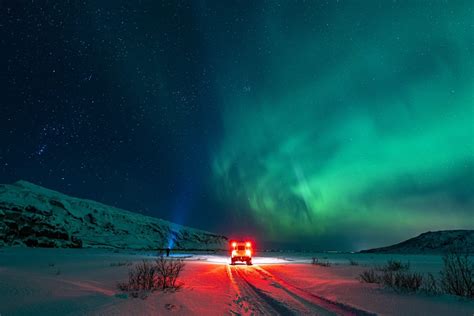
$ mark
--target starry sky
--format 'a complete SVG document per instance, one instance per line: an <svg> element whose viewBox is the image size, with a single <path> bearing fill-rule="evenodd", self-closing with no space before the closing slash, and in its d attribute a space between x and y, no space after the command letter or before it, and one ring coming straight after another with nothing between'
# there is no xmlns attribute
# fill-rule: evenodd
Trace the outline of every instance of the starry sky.
<svg viewBox="0 0 474 316"><path fill-rule="evenodd" d="M202 1L120 1L74 1L0 0L0 145L0 183L10 183L22 179L75 196L97 200L111 205L230 236L251 236L266 247L285 247L327 250L356 250L400 241L428 230L474 228L474 6L472 1L415 0L395 1Z"/></svg>

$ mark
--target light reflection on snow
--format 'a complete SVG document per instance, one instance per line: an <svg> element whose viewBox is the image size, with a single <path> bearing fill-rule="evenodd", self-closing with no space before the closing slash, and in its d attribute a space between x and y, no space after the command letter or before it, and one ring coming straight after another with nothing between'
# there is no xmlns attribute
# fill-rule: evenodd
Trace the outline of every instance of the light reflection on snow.
<svg viewBox="0 0 474 316"><path fill-rule="evenodd" d="M230 257L226 256L212 255L198 255L188 260L190 260L203 261L216 264L230 264ZM259 265L266 264L276 264L289 263L290 261L281 258L267 257L253 257L252 260L253 264ZM241 264L245 265L245 263Z"/></svg>

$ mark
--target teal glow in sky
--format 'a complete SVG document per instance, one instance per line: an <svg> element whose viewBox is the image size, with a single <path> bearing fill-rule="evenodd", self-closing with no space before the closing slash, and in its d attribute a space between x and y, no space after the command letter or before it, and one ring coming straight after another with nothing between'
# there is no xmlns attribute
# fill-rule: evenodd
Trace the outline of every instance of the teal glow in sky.
<svg viewBox="0 0 474 316"><path fill-rule="evenodd" d="M353 250L396 242L429 230L464 228L474 229L474 2L470 0L364 0L227 1L217 0L160 1L103 0L99 1L6 1L0 14L3 48L0 52L6 74L0 76L3 95L0 116L0 178L4 184L23 179L67 194L90 199L197 228L231 236L254 237L257 246L270 247L273 243L297 248Z"/></svg>
<svg viewBox="0 0 474 316"><path fill-rule="evenodd" d="M236 218L257 227L257 234L267 240L314 244L324 249L333 247L356 249L394 242L428 230L474 228L474 96L474 14L472 1L427 1L377 2L343 1L320 7L311 3L288 3L270 7L239 22L253 29L249 33L237 31L221 45L228 45L227 57L220 62L220 94L224 131L214 153L213 183L219 198L231 205Z"/></svg>

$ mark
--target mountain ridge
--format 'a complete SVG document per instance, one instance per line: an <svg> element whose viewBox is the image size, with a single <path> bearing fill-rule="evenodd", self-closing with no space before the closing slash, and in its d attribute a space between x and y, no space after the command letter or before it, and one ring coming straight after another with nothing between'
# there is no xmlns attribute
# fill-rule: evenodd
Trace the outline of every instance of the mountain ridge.
<svg viewBox="0 0 474 316"><path fill-rule="evenodd" d="M410 254L439 253L443 253L455 250L474 254L474 230L466 230L460 229L458 230L453 230L429 231L412 238L406 240L389 246L382 247L363 250L359 253L405 253Z"/></svg>
<svg viewBox="0 0 474 316"><path fill-rule="evenodd" d="M227 243L227 237L202 230L184 226L161 219L132 212L91 200L72 197L57 191L51 190L24 180L20 180L12 184L0 184L0 246L8 246L92 248L97 247L139 249L156 249L170 247L185 249L223 249Z"/></svg>

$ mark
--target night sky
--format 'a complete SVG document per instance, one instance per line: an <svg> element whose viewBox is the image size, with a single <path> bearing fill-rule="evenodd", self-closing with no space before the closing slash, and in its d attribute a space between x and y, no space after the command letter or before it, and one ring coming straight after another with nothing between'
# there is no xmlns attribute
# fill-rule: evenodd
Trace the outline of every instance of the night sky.
<svg viewBox="0 0 474 316"><path fill-rule="evenodd" d="M0 0L0 183L10 183L22 179L69 194L230 236L254 236L260 244L317 249L353 250L396 242L429 230L474 228L474 5L472 1L413 0L399 1L117 1L72 1Z"/></svg>

